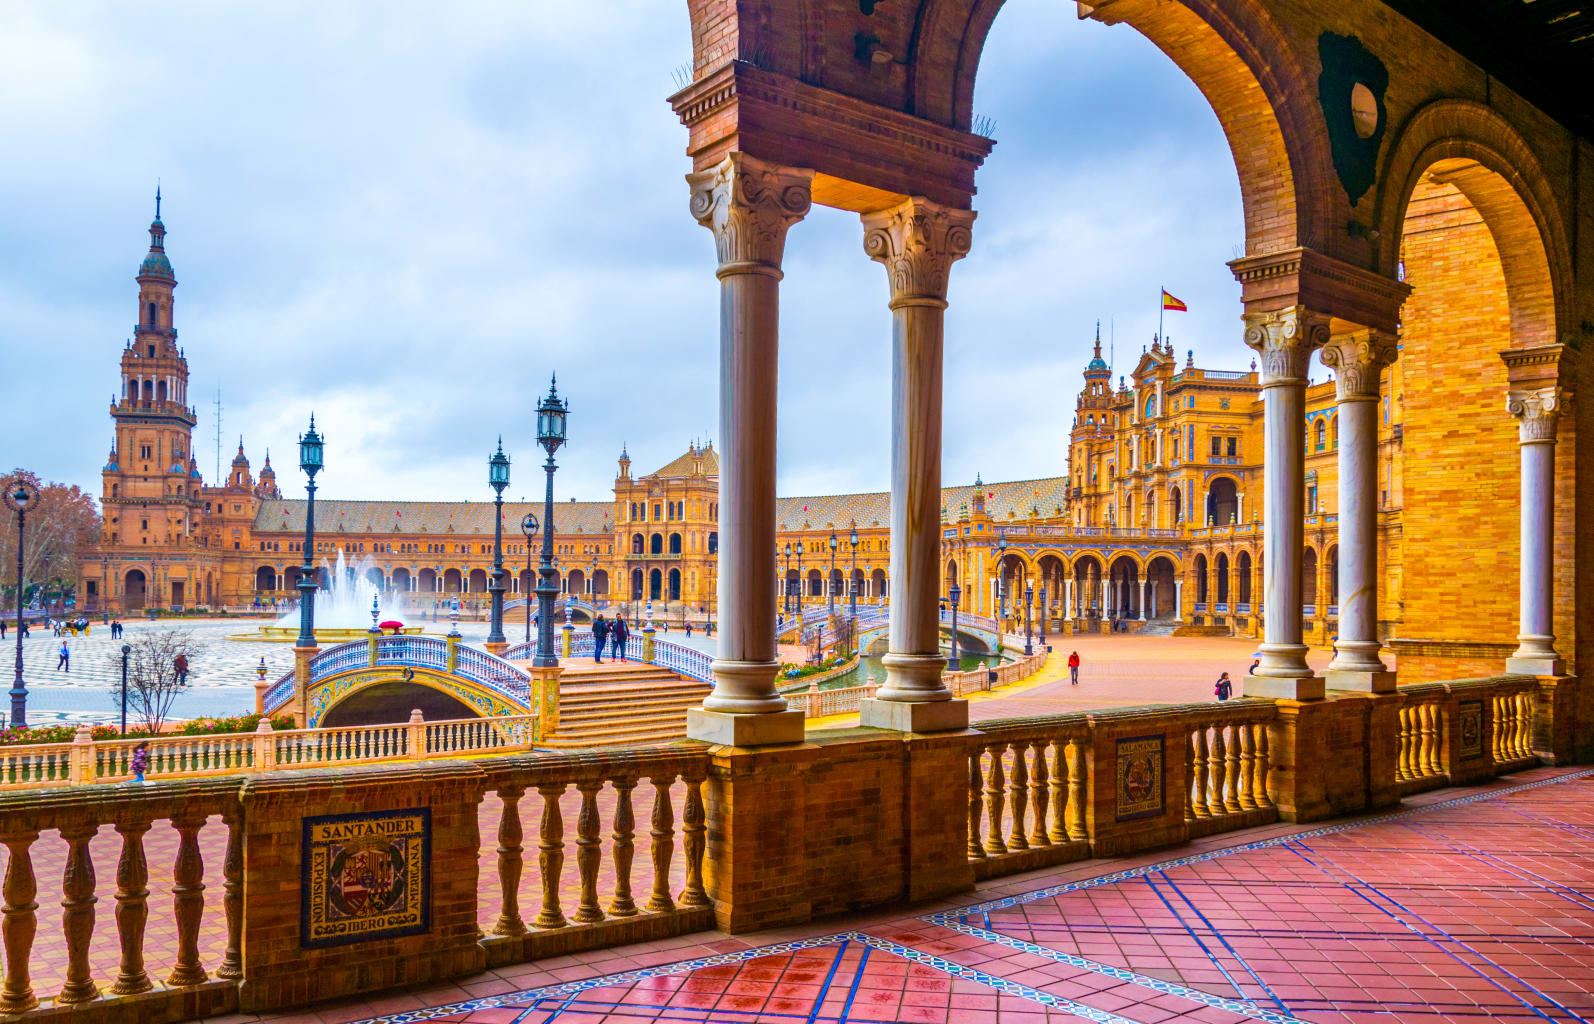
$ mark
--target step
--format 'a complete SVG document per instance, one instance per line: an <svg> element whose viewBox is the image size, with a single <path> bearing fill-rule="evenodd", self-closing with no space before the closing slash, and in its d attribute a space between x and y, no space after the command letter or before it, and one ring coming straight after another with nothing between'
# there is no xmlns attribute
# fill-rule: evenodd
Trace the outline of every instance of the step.
<svg viewBox="0 0 1594 1024"><path fill-rule="evenodd" d="M641 702L671 696L698 694L705 694L713 690L710 685L693 681L683 681L672 677L633 685L584 688L560 688L561 703L596 703Z"/></svg>
<svg viewBox="0 0 1594 1024"><path fill-rule="evenodd" d="M686 731L684 716L680 722L642 723L617 727L597 729L566 730L562 728L544 742L551 746L608 746L655 742L684 738Z"/></svg>
<svg viewBox="0 0 1594 1024"><path fill-rule="evenodd" d="M697 701L674 706L643 709L628 709L605 712L593 710L571 714L561 708L559 730L564 731L578 728L634 724L650 718L665 719L678 719L684 722L687 712L701 704Z"/></svg>

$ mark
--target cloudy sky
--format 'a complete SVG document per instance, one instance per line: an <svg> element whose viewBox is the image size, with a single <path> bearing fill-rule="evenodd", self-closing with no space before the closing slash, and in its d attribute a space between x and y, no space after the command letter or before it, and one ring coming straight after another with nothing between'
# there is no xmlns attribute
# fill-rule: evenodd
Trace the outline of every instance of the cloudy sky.
<svg viewBox="0 0 1594 1024"><path fill-rule="evenodd" d="M499 432L516 462L510 497L540 494L531 410L554 370L573 405L559 497L607 498L622 443L645 472L715 432L717 296L711 236L687 215L685 132L666 105L674 68L690 59L689 21L680 0L316 3L0 3L0 115L3 270L0 274L0 400L8 414L0 467L21 466L98 491L120 349L136 318L136 282L158 177L178 287L176 317L200 420L193 447L208 479L215 469L215 392L221 392L224 464L242 434L257 468L267 446L285 470L312 408L329 439L322 494L337 498L486 499L485 460ZM1124 372L1156 329L1159 286L1190 303L1166 329L1203 366L1243 368L1237 287L1225 265L1243 240L1237 177L1214 114L1176 66L1131 29L1078 21L1059 0L1009 0L985 50L974 109L995 120L998 145L980 174L974 252L954 270L947 332L945 481L1061 475L1074 396L1098 318ZM819 207L789 235L782 299L780 487L784 494L883 489L887 482L890 326L884 271L863 255L857 216ZM296 494L298 472L280 478Z"/></svg>

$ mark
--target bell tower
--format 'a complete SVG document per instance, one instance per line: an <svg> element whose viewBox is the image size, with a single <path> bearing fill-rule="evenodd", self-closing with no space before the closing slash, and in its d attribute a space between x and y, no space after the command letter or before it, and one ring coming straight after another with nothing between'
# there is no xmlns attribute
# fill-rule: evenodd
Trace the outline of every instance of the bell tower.
<svg viewBox="0 0 1594 1024"><path fill-rule="evenodd" d="M188 366L174 328L173 295L177 282L164 248L166 230L160 216L161 195L157 189L155 217L149 227L150 247L137 271L138 305L133 337L125 344L120 360L121 392L109 409L115 425L115 449L102 474L105 546L109 559L106 592L112 603L127 612L148 604L162 607L196 602L193 587L169 579L168 556L190 549L199 533L202 480L190 449L196 414L187 403ZM147 593L124 594L120 579L136 568Z"/></svg>

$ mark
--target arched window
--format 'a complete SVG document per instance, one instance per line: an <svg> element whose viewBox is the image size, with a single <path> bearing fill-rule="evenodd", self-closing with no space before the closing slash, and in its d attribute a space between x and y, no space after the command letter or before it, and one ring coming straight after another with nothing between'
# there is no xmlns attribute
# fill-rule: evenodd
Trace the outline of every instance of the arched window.
<svg viewBox="0 0 1594 1024"><path fill-rule="evenodd" d="M678 533L671 533L669 541L669 552L672 554L678 554L682 553L682 536Z"/></svg>
<svg viewBox="0 0 1594 1024"><path fill-rule="evenodd" d="M1315 440L1315 449L1319 451L1324 450L1326 439L1326 421L1320 418L1316 422L1314 430Z"/></svg>
<svg viewBox="0 0 1594 1024"><path fill-rule="evenodd" d="M710 555L717 555L717 531L708 533L708 546L707 550Z"/></svg>
<svg viewBox="0 0 1594 1024"><path fill-rule="evenodd" d="M663 554L663 535L656 533L651 535L650 546L650 553L655 554Z"/></svg>
<svg viewBox="0 0 1594 1024"><path fill-rule="evenodd" d="M1155 417L1156 397L1155 393L1147 396L1145 404L1144 413L1145 417L1150 418Z"/></svg>
<svg viewBox="0 0 1594 1024"><path fill-rule="evenodd" d="M156 304L150 301L147 305L147 324L154 327L157 323L156 314Z"/></svg>
<svg viewBox="0 0 1594 1024"><path fill-rule="evenodd" d="M644 539L642 534L638 533L633 535L632 540L632 554L640 554L644 553Z"/></svg>

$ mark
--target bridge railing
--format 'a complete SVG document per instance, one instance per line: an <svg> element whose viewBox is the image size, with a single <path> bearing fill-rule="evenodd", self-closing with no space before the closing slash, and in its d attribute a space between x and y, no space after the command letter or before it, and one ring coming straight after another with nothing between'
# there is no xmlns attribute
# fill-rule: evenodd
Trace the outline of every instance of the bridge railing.
<svg viewBox="0 0 1594 1024"><path fill-rule="evenodd" d="M409 722L329 729L275 730L265 721L256 732L194 736L160 736L149 739L94 740L88 727L80 728L72 743L0 746L0 789L124 782L132 778L131 763L134 749L141 741L150 744L146 778L152 781L297 768L334 766L529 749L535 739L536 714L427 722L416 713Z"/></svg>
<svg viewBox="0 0 1594 1024"><path fill-rule="evenodd" d="M384 635L377 638L373 656L370 640L359 640L337 645L315 655L309 664L309 685L313 686L330 676L360 668L375 666L404 666L456 673L526 705L531 699L529 674L505 659L468 645L454 643L454 666L450 668L450 641L433 637L405 635ZM262 709L267 713L277 712L293 698L296 687L296 670L291 670L265 691Z"/></svg>

